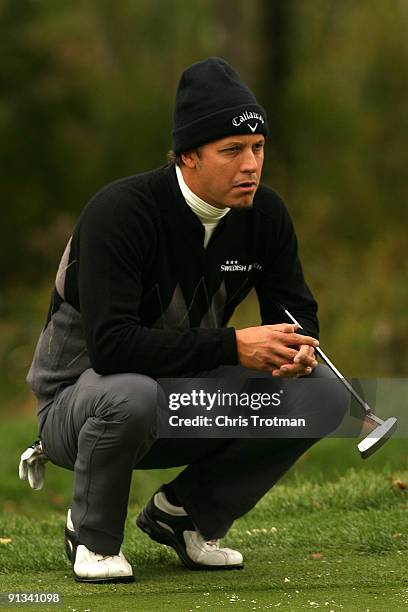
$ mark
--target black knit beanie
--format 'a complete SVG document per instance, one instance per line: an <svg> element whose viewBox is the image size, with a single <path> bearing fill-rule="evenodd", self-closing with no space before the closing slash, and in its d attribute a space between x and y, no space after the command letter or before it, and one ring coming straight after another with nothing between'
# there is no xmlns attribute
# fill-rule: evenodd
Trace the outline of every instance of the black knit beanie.
<svg viewBox="0 0 408 612"><path fill-rule="evenodd" d="M173 122L173 150L177 155L211 141L236 134L268 134L268 125L265 111L257 102L256 98L250 90L243 82L237 72L226 62L222 58L213 57L192 65L183 72L177 90L175 102Z"/></svg>

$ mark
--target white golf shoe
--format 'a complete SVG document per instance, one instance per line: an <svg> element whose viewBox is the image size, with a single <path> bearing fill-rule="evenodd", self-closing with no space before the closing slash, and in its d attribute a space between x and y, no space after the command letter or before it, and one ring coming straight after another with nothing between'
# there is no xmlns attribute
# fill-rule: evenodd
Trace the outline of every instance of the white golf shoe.
<svg viewBox="0 0 408 612"><path fill-rule="evenodd" d="M67 521L65 529L65 549L68 557L71 561L75 580L79 582L91 582L95 583L118 582L134 582L133 570L123 553L121 549L117 555L102 555L89 550L85 545L78 543L71 517L71 512L69 508L67 516Z"/></svg>
<svg viewBox="0 0 408 612"><path fill-rule="evenodd" d="M198 531L185 531L183 535L184 537L186 553L191 561L195 562L200 568L225 569L241 568L243 564L243 557L240 552L229 548L220 548L220 539L215 539L206 541Z"/></svg>
<svg viewBox="0 0 408 612"><path fill-rule="evenodd" d="M137 526L150 536L149 537L157 542L170 546L174 549L183 563L191 570L241 569L243 565L243 558L241 552L227 548L221 548L219 539L206 540L197 530L184 508L170 504L167 499L163 490L159 489L154 495L136 519Z"/></svg>

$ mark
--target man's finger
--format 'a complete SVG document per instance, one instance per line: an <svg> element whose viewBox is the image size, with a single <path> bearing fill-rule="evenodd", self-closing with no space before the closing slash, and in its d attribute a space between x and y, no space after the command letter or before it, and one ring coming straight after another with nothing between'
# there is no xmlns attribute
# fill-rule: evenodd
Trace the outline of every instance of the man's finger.
<svg viewBox="0 0 408 612"><path fill-rule="evenodd" d="M299 359L295 358L294 361L295 364L300 365L304 367L310 367L315 368L317 365L317 360L312 357L313 358L307 358Z"/></svg>
<svg viewBox="0 0 408 612"><path fill-rule="evenodd" d="M296 324L283 323L281 324L270 325L264 326L270 329L270 331L277 331L285 333L292 333L296 332L299 328L300 327Z"/></svg>
<svg viewBox="0 0 408 612"><path fill-rule="evenodd" d="M283 347L278 350L277 349L277 354L275 360L278 364L280 359L281 361L282 362L278 365L282 365L285 363L293 363L295 358L298 353L296 350L289 348Z"/></svg>
<svg viewBox="0 0 408 612"><path fill-rule="evenodd" d="M297 354L293 359L294 363L303 363L307 365L313 365L313 363L317 364L314 354L314 347L306 345L302 345L299 350Z"/></svg>
<svg viewBox="0 0 408 612"><path fill-rule="evenodd" d="M308 366L307 367L296 365L298 366L292 365L285 365L280 368L281 375L285 377L297 377L301 376L308 375L312 372L312 368Z"/></svg>
<svg viewBox="0 0 408 612"><path fill-rule="evenodd" d="M295 333L288 333L282 336L282 340L289 345L294 345L298 346L307 345L314 347L319 346L319 341L313 337L300 335Z"/></svg>

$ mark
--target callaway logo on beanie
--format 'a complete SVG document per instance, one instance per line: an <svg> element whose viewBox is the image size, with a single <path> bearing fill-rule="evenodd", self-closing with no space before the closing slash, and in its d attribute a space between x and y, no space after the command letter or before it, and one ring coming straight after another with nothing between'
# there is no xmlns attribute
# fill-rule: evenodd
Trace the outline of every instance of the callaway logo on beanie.
<svg viewBox="0 0 408 612"><path fill-rule="evenodd" d="M190 66L183 72L177 90L174 111L173 150L177 155L211 141L236 134L262 134L267 137L268 131L267 119L265 111L258 103L254 95L241 79L237 72L226 62L222 58L213 57Z"/></svg>

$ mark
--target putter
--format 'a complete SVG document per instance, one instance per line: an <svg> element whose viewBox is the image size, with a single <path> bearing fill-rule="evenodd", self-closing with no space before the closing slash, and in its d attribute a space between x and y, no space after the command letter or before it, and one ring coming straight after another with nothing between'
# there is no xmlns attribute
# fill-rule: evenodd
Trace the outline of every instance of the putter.
<svg viewBox="0 0 408 612"><path fill-rule="evenodd" d="M365 417L364 421L370 432L358 445L358 449L362 458L368 458L382 446L395 431L397 427L397 419L394 417L390 417L384 421L375 415L370 407L353 388L325 354L319 347L315 347L315 351L332 371L339 379L364 410ZM302 327L285 307L280 306L288 318L301 329Z"/></svg>

